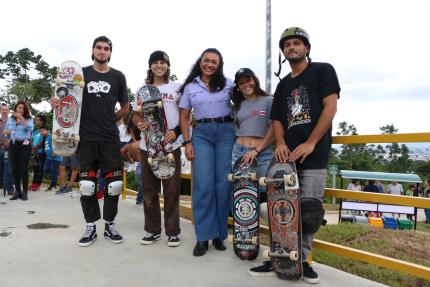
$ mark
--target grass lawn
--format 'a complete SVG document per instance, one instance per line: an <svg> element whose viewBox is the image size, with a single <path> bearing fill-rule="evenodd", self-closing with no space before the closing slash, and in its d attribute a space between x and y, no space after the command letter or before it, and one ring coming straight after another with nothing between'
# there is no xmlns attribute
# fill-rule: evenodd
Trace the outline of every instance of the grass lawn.
<svg viewBox="0 0 430 287"><path fill-rule="evenodd" d="M418 223L418 232L411 230L392 230L375 228L371 226L346 223L335 225L330 225L321 227L320 231L316 234L316 238L322 240L381 255L425 266L430 267L430 232L430 224ZM328 265L352 274L391 286L412 287L419 287L423 286L430 287L430 283L426 280L418 278L363 262L353 260L316 249L313 252L313 257L315 261Z"/></svg>

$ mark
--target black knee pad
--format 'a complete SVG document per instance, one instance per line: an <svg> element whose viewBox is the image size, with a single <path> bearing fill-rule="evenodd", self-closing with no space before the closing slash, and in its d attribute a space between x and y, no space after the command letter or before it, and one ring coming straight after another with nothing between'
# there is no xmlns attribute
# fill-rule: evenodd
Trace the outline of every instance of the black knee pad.
<svg viewBox="0 0 430 287"><path fill-rule="evenodd" d="M113 196L118 196L121 194L123 186L123 181L122 170L118 169L113 171L105 173L104 176L106 183L107 189L106 187L107 193L108 195Z"/></svg>
<svg viewBox="0 0 430 287"><path fill-rule="evenodd" d="M312 234L317 232L322 224L325 224L324 216L325 212L323 207L322 202L314 198L305 197L301 199L301 208L302 230L303 233L308 233Z"/></svg>

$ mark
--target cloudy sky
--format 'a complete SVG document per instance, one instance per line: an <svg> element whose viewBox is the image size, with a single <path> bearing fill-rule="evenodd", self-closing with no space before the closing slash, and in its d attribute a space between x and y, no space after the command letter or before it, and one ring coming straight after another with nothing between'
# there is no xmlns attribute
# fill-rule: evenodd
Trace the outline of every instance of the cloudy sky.
<svg viewBox="0 0 430 287"><path fill-rule="evenodd" d="M181 80L185 78L194 62L205 48L216 47L223 53L225 64L225 74L231 78L239 67L250 67L256 72L264 86L265 70L265 0L219 0L215 1L201 0L114 1L108 0L100 1L74 0L72 6L61 6L67 2L49 1L16 0L2 2L0 13L3 25L0 31L0 54L27 47L44 58L52 66L61 64L64 60L73 59L85 66L91 64L91 47L93 39L100 35L106 35L113 41L113 52L111 66L120 70L126 75L129 87L134 91L142 84L146 75L148 57L152 51L162 49L170 55L172 72ZM429 132L430 88L430 41L428 36L430 0L352 0L348 1L334 0L272 0L272 72L278 70L278 39L283 30L291 25L305 28L310 35L312 47L311 58L315 61L329 62L336 68L342 89L335 125L344 120L357 126L359 134L379 134L379 127L391 123L402 132ZM283 64L283 76L290 71L288 64ZM273 76L272 92L279 81Z"/></svg>

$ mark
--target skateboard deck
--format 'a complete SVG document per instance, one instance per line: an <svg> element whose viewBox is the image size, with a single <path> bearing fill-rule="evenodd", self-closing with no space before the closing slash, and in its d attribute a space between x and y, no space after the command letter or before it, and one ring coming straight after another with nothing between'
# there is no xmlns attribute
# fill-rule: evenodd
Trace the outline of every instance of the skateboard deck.
<svg viewBox="0 0 430 287"><path fill-rule="evenodd" d="M54 109L53 116L53 131L52 140L54 153L63 156L70 156L74 154L77 148L79 140L79 134L81 111L82 98L84 83L83 72L81 67L77 62L71 61L65 61L60 67L57 74L55 89L55 95L59 100L59 105Z"/></svg>
<svg viewBox="0 0 430 287"><path fill-rule="evenodd" d="M248 261L252 261L258 256L259 250L259 189L257 178L258 165L255 157L249 165L242 162L243 156L236 160L233 166L232 172L228 177L229 181L233 182L233 248L236 256L242 260Z"/></svg>
<svg viewBox="0 0 430 287"><path fill-rule="evenodd" d="M156 177L162 179L170 178L175 173L175 160L173 154L172 144L164 141L164 136L167 130L167 124L163 107L162 96L157 87L151 85L147 85L140 88L137 93L138 111L142 112L141 116L143 117L144 121L148 123L149 127L144 132L144 139L146 144L148 155L148 164Z"/></svg>
<svg viewBox="0 0 430 287"><path fill-rule="evenodd" d="M270 236L270 249L266 255L271 259L274 271L279 278L294 281L302 279L301 216L300 208L301 204L300 191L295 162L281 163L276 162L276 158L274 156L268 168L267 177L260 178L260 185L267 185L267 200Z"/></svg>

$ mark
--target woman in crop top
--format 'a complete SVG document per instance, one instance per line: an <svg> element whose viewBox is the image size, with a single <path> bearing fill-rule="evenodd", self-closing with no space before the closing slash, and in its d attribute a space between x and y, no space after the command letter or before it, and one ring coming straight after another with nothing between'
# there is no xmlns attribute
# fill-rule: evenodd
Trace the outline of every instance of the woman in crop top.
<svg viewBox="0 0 430 287"><path fill-rule="evenodd" d="M270 143L274 140L274 134L269 119L273 98L260 88L259 80L251 69L247 68L240 68L235 75L235 82L236 86L233 92L232 99L234 105L236 133L237 138L232 150L232 165L240 156L244 155L244 162L251 162L253 158L256 158L259 166L258 176L265 176L267 171L268 166L273 156L273 151ZM260 198L263 203L265 200L265 188L259 188L262 193Z"/></svg>

